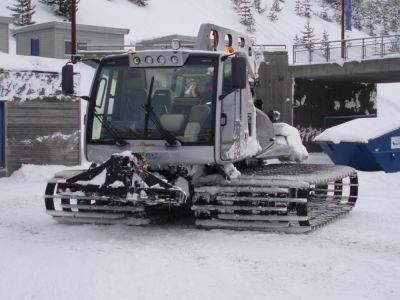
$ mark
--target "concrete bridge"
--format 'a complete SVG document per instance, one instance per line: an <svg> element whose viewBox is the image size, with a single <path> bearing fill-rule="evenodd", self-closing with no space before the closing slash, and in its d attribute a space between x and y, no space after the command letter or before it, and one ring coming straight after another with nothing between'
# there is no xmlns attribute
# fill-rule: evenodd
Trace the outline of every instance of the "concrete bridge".
<svg viewBox="0 0 400 300"><path fill-rule="evenodd" d="M310 79L317 79L329 81L347 81L356 82L379 83L400 82L400 35L384 35L384 36L332 41L323 42L308 44L298 44L293 46L292 61L290 68L291 77L295 78Z"/></svg>
<svg viewBox="0 0 400 300"><path fill-rule="evenodd" d="M385 37L372 38L380 43L371 44L369 38L344 41L345 51L342 52L343 41L340 41L340 46L332 44L297 45L293 47L292 63L290 65L287 51L269 51L263 49L264 60L259 66L258 71L260 82L260 86L256 88L256 97L263 101L263 111L276 110L281 111L281 120L292 124L298 128L308 149L317 152L319 147L312 143L313 137L326 128L360 117L373 117L377 115L377 83L387 83L400 82L400 36L390 36L390 47Z"/></svg>
<svg viewBox="0 0 400 300"><path fill-rule="evenodd" d="M352 61L344 62L342 66L337 63L328 63L299 65L290 65L289 68L291 78L308 79L317 79L327 81L363 82L368 83L387 83L400 82L400 54L399 57L385 57L377 59L371 59L359 61Z"/></svg>

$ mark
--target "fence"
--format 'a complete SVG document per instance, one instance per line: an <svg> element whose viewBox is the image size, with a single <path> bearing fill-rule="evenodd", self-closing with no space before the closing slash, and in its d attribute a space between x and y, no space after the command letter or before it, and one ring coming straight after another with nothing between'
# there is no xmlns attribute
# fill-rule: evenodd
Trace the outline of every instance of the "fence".
<svg viewBox="0 0 400 300"><path fill-rule="evenodd" d="M346 61L353 60L359 60L375 58L380 58L390 56L400 56L400 35L385 35L385 36L362 38L332 41L313 43L299 44L293 45L293 64L300 64L321 63L342 60Z"/></svg>

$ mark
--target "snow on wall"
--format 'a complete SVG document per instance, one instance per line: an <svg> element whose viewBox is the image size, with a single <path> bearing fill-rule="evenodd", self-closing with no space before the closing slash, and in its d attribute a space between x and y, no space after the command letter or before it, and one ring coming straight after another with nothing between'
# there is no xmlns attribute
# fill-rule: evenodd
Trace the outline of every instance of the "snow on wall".
<svg viewBox="0 0 400 300"><path fill-rule="evenodd" d="M61 94L61 74L57 73L26 71L0 71L0 98L9 101L24 101L47 98L55 98L59 99L66 97ZM75 90L79 90L80 75L76 74L74 77L74 82ZM74 97L69 100L74 100Z"/></svg>

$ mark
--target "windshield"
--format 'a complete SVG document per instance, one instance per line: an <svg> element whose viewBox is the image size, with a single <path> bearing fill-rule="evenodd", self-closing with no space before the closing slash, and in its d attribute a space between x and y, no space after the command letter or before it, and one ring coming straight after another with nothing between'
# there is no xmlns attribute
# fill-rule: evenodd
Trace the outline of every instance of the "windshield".
<svg viewBox="0 0 400 300"><path fill-rule="evenodd" d="M217 58L189 57L186 64L180 67L132 68L128 66L128 60L120 60L106 61L101 68L96 80L95 89L96 100L88 126L89 140L94 143L109 142L115 139L106 127L104 122L100 122L99 118L92 115L95 114L106 120L108 125L123 139L147 139L152 140L165 138L166 132L183 144L213 144L213 107L214 109L217 69L216 71Z"/></svg>

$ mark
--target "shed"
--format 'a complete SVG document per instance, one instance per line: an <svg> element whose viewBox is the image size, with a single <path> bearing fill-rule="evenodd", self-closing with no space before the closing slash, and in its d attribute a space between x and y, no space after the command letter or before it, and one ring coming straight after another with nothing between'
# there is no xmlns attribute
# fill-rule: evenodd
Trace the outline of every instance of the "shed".
<svg viewBox="0 0 400 300"><path fill-rule="evenodd" d="M27 68L26 60L32 58L4 54L0 54L0 177L9 175L23 164L40 164L77 165L81 162L80 145L80 131L81 127L80 116L80 101L74 98L63 96L61 92L61 74L57 71L65 61L45 58L36 59L30 63L35 68ZM76 73L75 81L78 86L80 75ZM15 62L15 64L7 63L7 61ZM39 68L33 65L40 64ZM20 64L15 67L10 65Z"/></svg>
<svg viewBox="0 0 400 300"><path fill-rule="evenodd" d="M55 22L50 22L32 25L17 29L12 32L16 39L16 51L17 55L26 55L59 58L66 58L71 52L71 23L67 22ZM124 36L129 33L129 29L99 26L77 24L77 50L87 50L87 45L124 45ZM96 50L92 48L90 50Z"/></svg>
<svg viewBox="0 0 400 300"><path fill-rule="evenodd" d="M0 51L2 52L9 53L9 24L12 22L13 18L11 17L6 17L0 16Z"/></svg>

